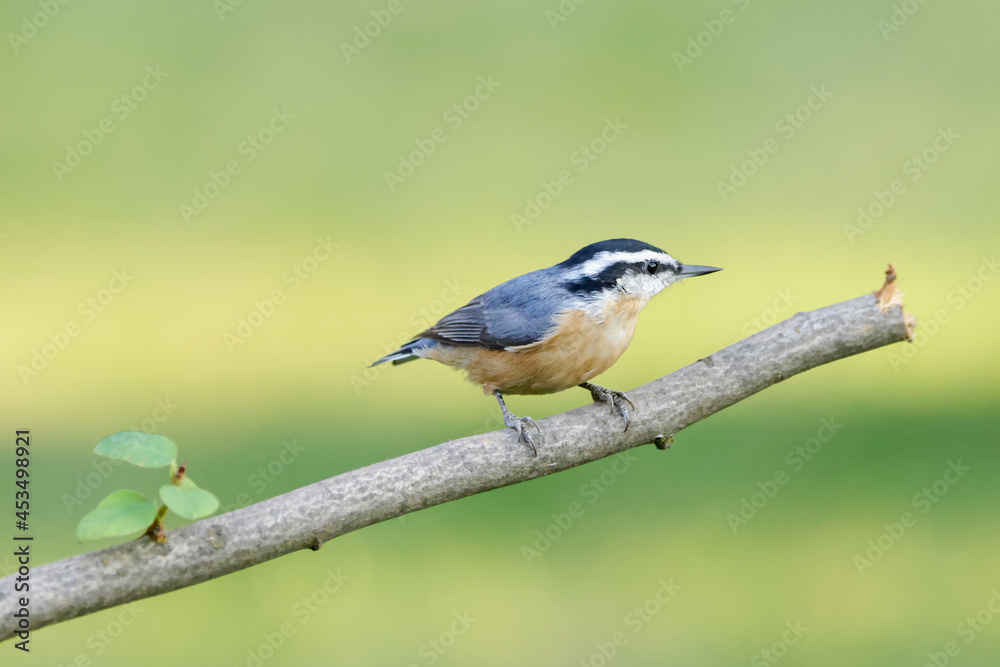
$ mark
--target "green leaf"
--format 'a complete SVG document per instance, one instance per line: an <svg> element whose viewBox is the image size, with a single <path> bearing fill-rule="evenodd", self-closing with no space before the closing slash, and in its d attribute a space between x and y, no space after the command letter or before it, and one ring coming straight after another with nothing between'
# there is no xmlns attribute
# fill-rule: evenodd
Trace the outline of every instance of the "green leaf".
<svg viewBox="0 0 1000 667"><path fill-rule="evenodd" d="M204 517L213 513L219 507L219 500L211 493L197 487L189 478L185 477L180 486L169 484L161 487L159 493L161 500L172 511L184 518L192 520Z"/></svg>
<svg viewBox="0 0 1000 667"><path fill-rule="evenodd" d="M81 519L77 527L76 534L77 538L82 541L127 535L144 530L151 524L157 512L155 503L147 500L140 493L129 490L119 490L106 497L96 508Z"/></svg>
<svg viewBox="0 0 1000 667"><path fill-rule="evenodd" d="M124 460L141 467L152 468L158 468L170 465L175 460L177 453L176 445L169 439L161 435L149 434L138 431L123 431L108 436L101 440L95 447L95 453L114 459Z"/></svg>

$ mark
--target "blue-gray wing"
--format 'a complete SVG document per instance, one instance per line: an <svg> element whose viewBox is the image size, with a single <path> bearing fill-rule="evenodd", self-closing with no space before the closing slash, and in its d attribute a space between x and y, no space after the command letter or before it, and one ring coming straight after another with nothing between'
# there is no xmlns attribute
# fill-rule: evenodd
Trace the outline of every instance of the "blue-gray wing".
<svg viewBox="0 0 1000 667"><path fill-rule="evenodd" d="M475 346L491 349L502 349L536 342L551 334L558 313L574 305L575 300L569 292L550 277L551 269L543 269L510 280L475 298L466 305L447 315L432 327L416 336L462 346Z"/></svg>

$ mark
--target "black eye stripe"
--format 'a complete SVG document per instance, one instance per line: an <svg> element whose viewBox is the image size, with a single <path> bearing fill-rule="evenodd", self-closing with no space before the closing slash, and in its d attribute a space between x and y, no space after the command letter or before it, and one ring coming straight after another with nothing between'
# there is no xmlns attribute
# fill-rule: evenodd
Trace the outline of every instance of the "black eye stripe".
<svg viewBox="0 0 1000 667"><path fill-rule="evenodd" d="M658 259L647 259L645 260L622 260L606 266L597 273L590 275L577 275L567 280L564 284L567 290L575 294L584 293L596 293L606 289L615 289L619 279L629 274L656 275L674 268L670 262Z"/></svg>

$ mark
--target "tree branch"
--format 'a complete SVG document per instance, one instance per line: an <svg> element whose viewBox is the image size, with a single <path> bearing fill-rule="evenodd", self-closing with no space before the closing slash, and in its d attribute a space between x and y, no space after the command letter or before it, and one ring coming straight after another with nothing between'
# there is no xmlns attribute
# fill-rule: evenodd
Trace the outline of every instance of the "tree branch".
<svg viewBox="0 0 1000 667"><path fill-rule="evenodd" d="M317 549L326 541L357 529L428 507L568 469L652 442L658 443L698 421L791 376L829 362L910 338L913 322L904 314L891 265L885 285L879 292L795 316L664 377L629 392L637 408L628 431L621 432L621 419L602 404L593 404L539 421L542 433L537 459L506 430L461 438L321 481L260 503L170 531L166 544L156 544L145 538L41 566L31 572L29 595L32 630L115 606L197 584L305 548ZM10 639L17 630L14 614L20 593L14 593L15 574L0 580L0 640Z"/></svg>

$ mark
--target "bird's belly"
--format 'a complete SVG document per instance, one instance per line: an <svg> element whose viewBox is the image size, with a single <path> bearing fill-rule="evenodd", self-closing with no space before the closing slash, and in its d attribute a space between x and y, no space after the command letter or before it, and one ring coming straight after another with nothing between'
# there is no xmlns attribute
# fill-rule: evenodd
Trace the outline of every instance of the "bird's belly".
<svg viewBox="0 0 1000 667"><path fill-rule="evenodd" d="M638 308L617 308L599 318L579 310L569 311L558 318L554 333L541 341L504 350L489 350L480 348L442 346L429 353L429 357L446 364L467 371L469 380L482 386L486 394L498 389L501 393L518 394L543 394L561 391L578 385L602 373L617 361L628 346L633 336Z"/></svg>

